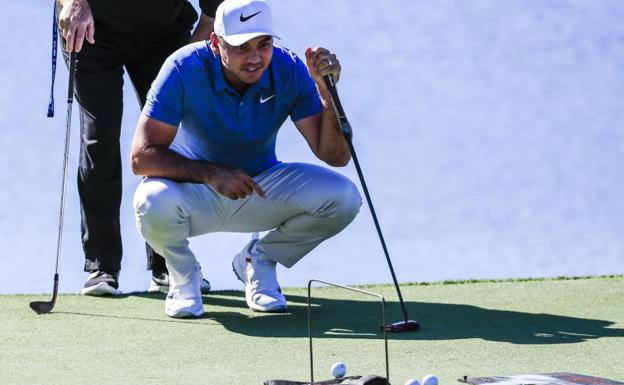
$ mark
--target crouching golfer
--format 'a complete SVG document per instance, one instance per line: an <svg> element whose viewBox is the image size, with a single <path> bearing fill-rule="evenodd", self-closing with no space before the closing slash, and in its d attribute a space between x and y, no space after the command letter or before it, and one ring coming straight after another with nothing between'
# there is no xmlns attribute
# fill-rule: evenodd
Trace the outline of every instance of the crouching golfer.
<svg viewBox="0 0 624 385"><path fill-rule="evenodd" d="M225 0L216 12L214 31L209 40L184 47L168 58L152 86L135 134L131 155L133 172L146 177L137 189L134 200L137 227L150 245L165 258L170 275L170 288L165 304L165 313L172 317L190 317L202 315L204 311L200 291L202 276L200 267L189 246L188 238L212 232L254 232L271 230L264 238L248 243L232 261L235 274L246 286L246 302L252 310L264 312L284 311L287 305L276 278L276 262L290 268L321 242L341 231L354 219L361 205L361 198L356 187L350 180L326 168L302 163L282 163L276 159L275 146L277 133L286 118L290 117L317 157L332 166L344 166L350 161L350 153L331 107L330 96L322 77L331 73L338 80L341 68L336 56L323 48L307 49L305 65L294 53L273 44L274 37L270 7L261 0Z"/></svg>

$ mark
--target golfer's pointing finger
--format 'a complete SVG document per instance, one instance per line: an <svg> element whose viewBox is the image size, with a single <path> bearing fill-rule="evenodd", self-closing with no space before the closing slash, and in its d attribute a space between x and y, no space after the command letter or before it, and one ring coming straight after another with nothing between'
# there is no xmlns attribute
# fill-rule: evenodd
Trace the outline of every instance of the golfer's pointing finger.
<svg viewBox="0 0 624 385"><path fill-rule="evenodd" d="M262 189L254 180L250 178L250 182L247 184L261 197L265 197L265 193Z"/></svg>

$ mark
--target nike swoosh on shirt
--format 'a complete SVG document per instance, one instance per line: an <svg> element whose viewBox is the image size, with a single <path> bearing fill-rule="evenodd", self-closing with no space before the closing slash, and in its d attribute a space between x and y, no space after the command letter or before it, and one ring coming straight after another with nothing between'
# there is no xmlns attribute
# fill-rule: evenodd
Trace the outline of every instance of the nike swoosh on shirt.
<svg viewBox="0 0 624 385"><path fill-rule="evenodd" d="M262 12L263 11L259 11L255 13L245 17L241 12L240 16L240 20L241 22L245 22L250 19Z"/></svg>
<svg viewBox="0 0 624 385"><path fill-rule="evenodd" d="M260 103L262 103L262 104L275 97L275 94L272 95L266 98L260 97Z"/></svg>

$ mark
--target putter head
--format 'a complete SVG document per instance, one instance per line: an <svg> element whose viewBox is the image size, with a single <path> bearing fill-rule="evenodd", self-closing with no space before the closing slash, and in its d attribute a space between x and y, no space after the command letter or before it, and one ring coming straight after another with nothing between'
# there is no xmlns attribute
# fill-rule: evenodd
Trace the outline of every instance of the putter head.
<svg viewBox="0 0 624 385"><path fill-rule="evenodd" d="M32 301L34 302L30 302L30 306L32 310L33 310L38 314L46 314L50 313L54 306L54 301Z"/></svg>
<svg viewBox="0 0 624 385"><path fill-rule="evenodd" d="M415 331L420 328L419 322L414 320L403 320L405 321L394 322L396 323L387 324L382 327L382 330L395 333Z"/></svg>

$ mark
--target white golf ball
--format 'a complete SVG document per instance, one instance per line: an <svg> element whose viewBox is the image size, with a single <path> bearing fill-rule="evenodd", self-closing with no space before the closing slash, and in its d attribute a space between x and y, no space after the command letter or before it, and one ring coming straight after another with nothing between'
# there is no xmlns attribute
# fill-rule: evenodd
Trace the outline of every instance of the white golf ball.
<svg viewBox="0 0 624 385"><path fill-rule="evenodd" d="M404 384L405 385L420 385L420 383L417 379L413 378L412 379L408 379Z"/></svg>
<svg viewBox="0 0 624 385"><path fill-rule="evenodd" d="M437 376L430 374L426 375L425 375L422 380L422 385L438 385L438 380Z"/></svg>
<svg viewBox="0 0 624 385"><path fill-rule="evenodd" d="M342 362L335 362L331 367L331 373L334 378L341 378L345 376L347 370L345 364Z"/></svg>

